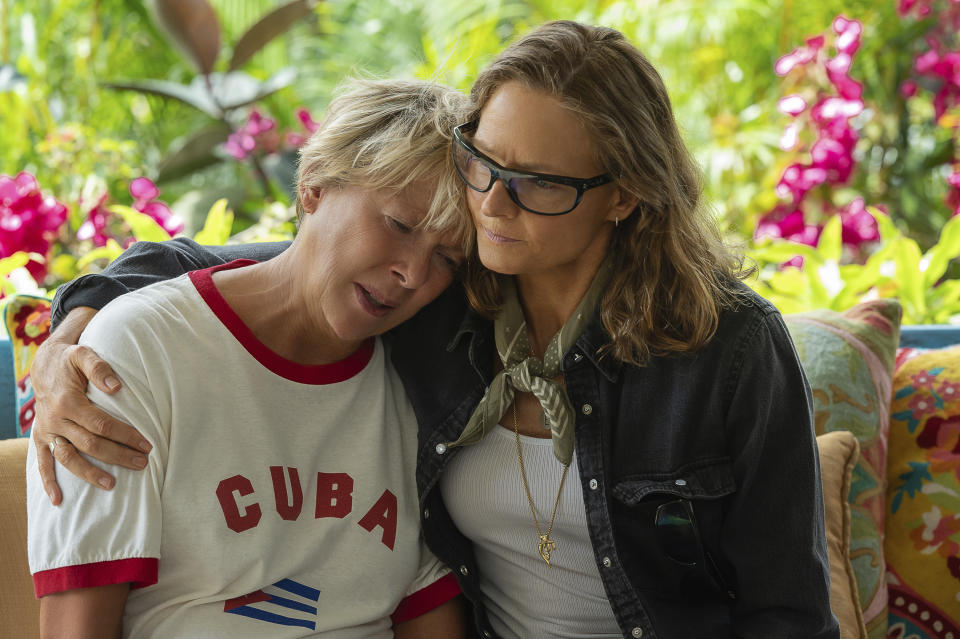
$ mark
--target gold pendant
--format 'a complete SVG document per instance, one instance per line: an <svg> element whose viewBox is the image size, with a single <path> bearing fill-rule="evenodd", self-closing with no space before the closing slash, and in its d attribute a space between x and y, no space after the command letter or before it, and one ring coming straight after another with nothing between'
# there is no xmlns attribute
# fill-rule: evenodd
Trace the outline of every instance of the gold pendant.
<svg viewBox="0 0 960 639"><path fill-rule="evenodd" d="M555 542L549 538L549 534L540 534L539 536L538 551L542 559L550 566L550 556L552 551L555 550L556 546Z"/></svg>

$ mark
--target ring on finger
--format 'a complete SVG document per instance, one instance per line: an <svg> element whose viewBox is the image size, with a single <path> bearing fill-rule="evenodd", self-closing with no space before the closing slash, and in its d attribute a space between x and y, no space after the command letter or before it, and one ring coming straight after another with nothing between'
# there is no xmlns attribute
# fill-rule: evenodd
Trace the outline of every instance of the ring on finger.
<svg viewBox="0 0 960 639"><path fill-rule="evenodd" d="M50 446L51 453L56 454L56 450L58 447L67 443L67 440L61 436L56 436Z"/></svg>

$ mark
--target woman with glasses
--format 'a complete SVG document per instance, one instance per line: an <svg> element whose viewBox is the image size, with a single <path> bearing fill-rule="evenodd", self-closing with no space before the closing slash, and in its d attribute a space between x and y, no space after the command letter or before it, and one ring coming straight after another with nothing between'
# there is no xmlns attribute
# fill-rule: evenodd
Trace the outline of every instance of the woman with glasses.
<svg viewBox="0 0 960 639"><path fill-rule="evenodd" d="M477 259L467 263L462 288L455 287L391 334L392 357L417 414L420 432L417 476L424 536L432 551L453 570L473 608L476 634L483 637L837 638L840 632L831 611L823 513L808 387L779 312L739 282L743 269L723 244L701 197L700 178L675 124L666 88L650 63L617 31L567 22L544 24L506 49L479 75L472 91L473 113L455 129L452 151L477 233ZM127 259L58 293L57 314L82 306L99 307L107 297L150 277L243 255L246 248L208 249L177 241L130 251ZM92 482L107 477L76 456L70 442L85 444L88 435L73 422L100 424L112 442L96 437L98 456L126 466L136 434L123 425L90 414L81 405L38 420L38 441L64 437L57 459ZM108 374L89 352L68 348L71 327L45 353L40 403L59 378L101 385Z"/></svg>

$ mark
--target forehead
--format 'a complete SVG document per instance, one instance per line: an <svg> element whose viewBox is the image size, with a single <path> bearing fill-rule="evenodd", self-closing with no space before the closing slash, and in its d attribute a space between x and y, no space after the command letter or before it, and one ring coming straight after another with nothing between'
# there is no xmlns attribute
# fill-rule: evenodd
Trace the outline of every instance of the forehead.
<svg viewBox="0 0 960 639"><path fill-rule="evenodd" d="M558 99L542 91L527 87L517 82L508 82L497 89L481 111L473 142L477 148L504 166L517 169L576 176L590 177L602 171L597 158L595 142L580 117L562 105Z"/></svg>

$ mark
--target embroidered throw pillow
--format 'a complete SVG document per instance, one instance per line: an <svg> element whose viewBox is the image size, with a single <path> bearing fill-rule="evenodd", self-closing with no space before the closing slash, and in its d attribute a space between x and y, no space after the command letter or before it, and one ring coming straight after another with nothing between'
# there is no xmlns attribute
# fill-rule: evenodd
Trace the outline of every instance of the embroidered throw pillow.
<svg viewBox="0 0 960 639"><path fill-rule="evenodd" d="M891 414L887 500L886 556L890 597L889 637L900 639L960 639L960 345L936 350L901 349L897 359Z"/></svg>
<svg viewBox="0 0 960 639"><path fill-rule="evenodd" d="M896 300L878 300L859 304L843 313L822 310L784 316L812 389L816 432L820 434L840 430L851 431L860 445L860 458L854 467L848 498L850 505L850 556L856 579L861 610L870 639L882 639L887 634L887 592L883 551L887 456L887 437L893 366L899 339L900 305Z"/></svg>
<svg viewBox="0 0 960 639"><path fill-rule="evenodd" d="M49 299L34 296L16 295L4 306L4 322L12 346L16 387L16 419L19 436L27 436L34 417L34 402L32 386L30 379L30 368L38 346L50 335L50 325L51 303Z"/></svg>

